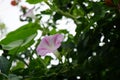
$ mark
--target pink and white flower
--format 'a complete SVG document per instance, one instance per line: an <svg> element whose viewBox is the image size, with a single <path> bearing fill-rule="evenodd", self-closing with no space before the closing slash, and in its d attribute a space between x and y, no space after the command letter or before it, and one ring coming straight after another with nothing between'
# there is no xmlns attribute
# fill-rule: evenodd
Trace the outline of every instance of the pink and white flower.
<svg viewBox="0 0 120 80"><path fill-rule="evenodd" d="M25 12L27 13L22 16L24 17L29 17L33 19L37 18L36 17L33 10L34 10L35 7L32 8L27 11L29 12Z"/></svg>
<svg viewBox="0 0 120 80"><path fill-rule="evenodd" d="M58 48L61 46L61 42L63 41L64 37L63 35L59 34L54 34L56 35L47 36L42 39L39 45L38 45L36 50L39 55L44 56L48 53L52 53L56 53ZM55 54L55 55L56 55L57 54Z"/></svg>

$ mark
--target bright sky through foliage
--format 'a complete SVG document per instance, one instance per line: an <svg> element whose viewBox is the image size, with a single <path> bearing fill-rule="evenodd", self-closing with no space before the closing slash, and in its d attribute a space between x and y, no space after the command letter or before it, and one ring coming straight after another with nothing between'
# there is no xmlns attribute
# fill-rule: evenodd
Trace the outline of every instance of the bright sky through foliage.
<svg viewBox="0 0 120 80"><path fill-rule="evenodd" d="M20 15L20 12L18 7L16 6L11 6L10 1L12 0L0 0L0 20L5 23L5 24L7 28L7 32L8 32L12 31L16 29L20 26L24 24L24 23L19 21L19 16L17 15Z"/></svg>
<svg viewBox="0 0 120 80"><path fill-rule="evenodd" d="M20 14L21 16L20 9L19 7L21 6L12 6L10 3L11 0L0 0L0 20L5 23L7 28L7 32L8 32L12 31L16 29L26 23L24 22L20 22L19 17ZM60 19L57 23L58 23L57 27L59 28L57 29L68 29L66 30L70 31L71 34L75 35L75 30L76 26L72 20L70 19L64 18L63 17L61 21ZM31 7L31 6L24 2L26 1L22 0L23 2L20 4L26 5L28 8L28 6ZM44 10L47 6L42 5L40 8L42 9L40 10ZM46 17L42 17L45 18L42 20L46 20Z"/></svg>

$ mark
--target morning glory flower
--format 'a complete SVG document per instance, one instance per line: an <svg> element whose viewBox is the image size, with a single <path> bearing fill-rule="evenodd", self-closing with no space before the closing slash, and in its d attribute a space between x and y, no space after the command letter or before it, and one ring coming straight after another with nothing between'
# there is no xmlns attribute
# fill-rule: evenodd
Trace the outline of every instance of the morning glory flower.
<svg viewBox="0 0 120 80"><path fill-rule="evenodd" d="M29 17L33 19L35 19L37 17L35 16L33 11L35 7L32 8L27 11L29 12L25 12L27 13L22 16L25 17Z"/></svg>
<svg viewBox="0 0 120 80"><path fill-rule="evenodd" d="M63 42L64 36L60 34L54 34L56 35L46 36L42 39L40 43L37 47L36 52L37 50L38 55L44 56L48 53L54 53L55 56L57 57L58 57L59 54L56 54L58 55L56 56L57 55L55 54L59 52L57 50L61 45L62 40Z"/></svg>

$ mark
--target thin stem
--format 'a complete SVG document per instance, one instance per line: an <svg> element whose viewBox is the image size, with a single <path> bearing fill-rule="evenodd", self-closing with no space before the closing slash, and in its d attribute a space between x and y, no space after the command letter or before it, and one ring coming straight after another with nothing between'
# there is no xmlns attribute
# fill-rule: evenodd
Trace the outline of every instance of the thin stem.
<svg viewBox="0 0 120 80"><path fill-rule="evenodd" d="M23 58L16 56L18 60L22 61L27 67L29 66L23 59Z"/></svg>
<svg viewBox="0 0 120 80"><path fill-rule="evenodd" d="M73 19L75 22L76 23L77 22L76 17L67 12L65 12L56 7L54 4L52 5L48 3L50 2L46 1L45 2L50 8L59 13L66 17Z"/></svg>

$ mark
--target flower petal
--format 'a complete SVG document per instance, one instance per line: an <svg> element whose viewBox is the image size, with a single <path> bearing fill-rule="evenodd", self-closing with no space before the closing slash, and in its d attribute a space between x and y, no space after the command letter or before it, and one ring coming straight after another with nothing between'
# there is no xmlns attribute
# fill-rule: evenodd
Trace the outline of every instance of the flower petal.
<svg viewBox="0 0 120 80"><path fill-rule="evenodd" d="M48 53L51 53L51 51L47 49L43 48L39 48L39 47L36 49L38 54L42 56L44 56Z"/></svg>
<svg viewBox="0 0 120 80"><path fill-rule="evenodd" d="M41 48L51 49L49 48L50 46L50 36L47 36L43 38L40 43L38 47Z"/></svg>
<svg viewBox="0 0 120 80"><path fill-rule="evenodd" d="M42 56L46 55L47 53L51 53L55 51L55 49L56 51L58 47L59 48L61 44L61 42L62 42L64 37L62 36L64 35L58 34L54 34L56 35L47 36L42 39L36 50L37 50L37 53Z"/></svg>
<svg viewBox="0 0 120 80"><path fill-rule="evenodd" d="M29 9L27 13L22 16L26 17L29 17L35 19L35 15L34 15L33 11L35 7L31 8L30 11Z"/></svg>
<svg viewBox="0 0 120 80"><path fill-rule="evenodd" d="M55 34L53 38L54 40L54 47L56 47L56 49L60 47L61 45L62 40L63 42L64 36L60 34L56 34L56 36Z"/></svg>

